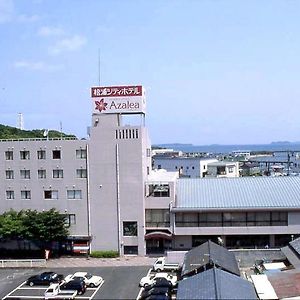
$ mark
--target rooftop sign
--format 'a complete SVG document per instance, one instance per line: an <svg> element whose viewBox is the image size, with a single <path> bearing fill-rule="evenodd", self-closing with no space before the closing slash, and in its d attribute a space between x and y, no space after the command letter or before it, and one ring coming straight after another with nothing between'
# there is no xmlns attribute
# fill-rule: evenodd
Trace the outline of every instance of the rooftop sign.
<svg viewBox="0 0 300 300"><path fill-rule="evenodd" d="M91 87L91 96L94 103L94 113L108 114L117 113L145 113L145 109L146 103L145 99L144 90L141 85L135 86L122 86L100 87Z"/></svg>

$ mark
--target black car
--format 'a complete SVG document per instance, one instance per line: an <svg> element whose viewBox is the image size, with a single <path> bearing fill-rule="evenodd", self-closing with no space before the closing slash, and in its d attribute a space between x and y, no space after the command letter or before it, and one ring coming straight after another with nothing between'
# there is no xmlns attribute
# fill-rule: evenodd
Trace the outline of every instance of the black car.
<svg viewBox="0 0 300 300"><path fill-rule="evenodd" d="M165 295L161 295L161 294L159 295L151 295L145 298L145 300L169 300L171 299L170 296Z"/></svg>
<svg viewBox="0 0 300 300"><path fill-rule="evenodd" d="M168 280L165 278L156 278L153 284L149 285L145 287L144 286L144 290L149 290L155 287L166 287L170 289L174 288L173 287L172 283Z"/></svg>
<svg viewBox="0 0 300 300"><path fill-rule="evenodd" d="M155 296L159 295L163 295L167 297L170 296L170 291L168 287L154 287L149 290L145 290L141 293L140 298L141 299L145 299L149 297L150 296L155 295Z"/></svg>
<svg viewBox="0 0 300 300"><path fill-rule="evenodd" d="M78 294L79 295L84 294L86 290L86 285L84 281L85 280L79 279L73 279L60 285L60 289L63 290L76 290Z"/></svg>
<svg viewBox="0 0 300 300"><path fill-rule="evenodd" d="M43 272L43 273L29 277L26 282L26 284L30 286L39 285L49 285L52 283L60 283L63 279L64 278L63 275L60 275L54 272Z"/></svg>

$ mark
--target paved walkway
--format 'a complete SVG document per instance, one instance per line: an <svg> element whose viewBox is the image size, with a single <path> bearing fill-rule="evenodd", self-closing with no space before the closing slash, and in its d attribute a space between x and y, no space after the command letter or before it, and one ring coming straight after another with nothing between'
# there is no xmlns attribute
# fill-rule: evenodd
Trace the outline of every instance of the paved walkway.
<svg viewBox="0 0 300 300"><path fill-rule="evenodd" d="M152 266L156 258L151 257L129 256L125 257L115 258L103 258L69 257L65 257L54 259L49 259L46 263L47 268L82 267L91 267L122 266Z"/></svg>

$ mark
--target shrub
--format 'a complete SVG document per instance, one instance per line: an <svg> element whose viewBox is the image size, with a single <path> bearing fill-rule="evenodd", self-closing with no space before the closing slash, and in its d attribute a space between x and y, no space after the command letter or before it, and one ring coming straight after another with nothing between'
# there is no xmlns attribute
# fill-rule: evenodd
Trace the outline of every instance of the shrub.
<svg viewBox="0 0 300 300"><path fill-rule="evenodd" d="M98 258L114 258L119 257L119 255L118 251L110 250L106 251L92 251L90 255L91 257Z"/></svg>

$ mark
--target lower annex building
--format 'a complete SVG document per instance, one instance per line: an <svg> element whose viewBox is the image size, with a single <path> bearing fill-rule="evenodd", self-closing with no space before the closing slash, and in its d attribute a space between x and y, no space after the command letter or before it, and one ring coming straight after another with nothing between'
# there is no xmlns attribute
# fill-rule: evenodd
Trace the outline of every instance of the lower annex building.
<svg viewBox="0 0 300 300"><path fill-rule="evenodd" d="M228 247L275 247L284 245L300 233L300 177L262 178L220 178L178 179L178 172L168 172L164 170L151 170L151 144L145 124L146 102L143 86L118 86L116 87L94 87L91 91L94 108L88 140L68 139L44 139L0 140L0 213L10 210L33 209L40 211L55 208L65 215L70 232L70 237L66 243L75 251L77 246L87 245L91 250L117 250L121 255L155 253L171 249L184 250L194 247L209 239L219 242ZM126 125L126 118L134 115L140 117L139 125Z"/></svg>

